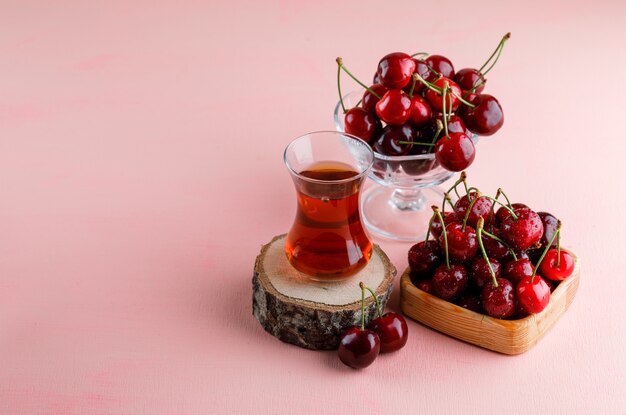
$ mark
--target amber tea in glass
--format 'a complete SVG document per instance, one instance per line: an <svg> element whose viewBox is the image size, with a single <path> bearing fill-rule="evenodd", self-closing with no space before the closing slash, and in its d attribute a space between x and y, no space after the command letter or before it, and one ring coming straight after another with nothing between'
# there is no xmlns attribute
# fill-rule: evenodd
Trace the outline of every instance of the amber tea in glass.
<svg viewBox="0 0 626 415"><path fill-rule="evenodd" d="M366 143L354 137L338 132L318 132L303 136L293 141L285 151L285 162L292 176L296 188L298 205L295 220L285 242L285 248L288 259L295 268L316 280L331 281L344 279L356 273L364 267L371 257L372 245L361 220L359 205L359 195L361 186L373 161L373 153Z"/></svg>

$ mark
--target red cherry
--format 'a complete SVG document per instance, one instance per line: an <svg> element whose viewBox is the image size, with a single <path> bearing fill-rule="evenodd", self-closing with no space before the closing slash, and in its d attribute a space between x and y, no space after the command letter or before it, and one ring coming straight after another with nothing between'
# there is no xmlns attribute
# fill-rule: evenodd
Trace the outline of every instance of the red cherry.
<svg viewBox="0 0 626 415"><path fill-rule="evenodd" d="M451 261L461 263L466 261L474 257L478 249L478 244L476 232L473 227L467 226L463 230L463 225L458 223L452 223L446 226L445 233L447 238L448 254ZM445 241L443 234L439 238L440 249L444 252L446 239Z"/></svg>
<svg viewBox="0 0 626 415"><path fill-rule="evenodd" d="M504 318L509 317L514 313L516 304L515 299L515 290L511 282L503 278L497 278L496 281L498 285L497 288L492 281L487 282L484 286L481 293L481 299L484 311L490 316L497 318Z"/></svg>
<svg viewBox="0 0 626 415"><path fill-rule="evenodd" d="M562 249L560 251L560 258L559 265L557 265L557 258L559 258L557 249L552 248L548 250L543 260L539 266L539 270L543 276L551 280L558 281L564 280L570 276L574 273L575 263L574 257L567 251Z"/></svg>
<svg viewBox="0 0 626 415"><path fill-rule="evenodd" d="M381 352L386 353L396 351L405 346L408 338L408 327L404 318L399 314L392 312L387 312L383 316L376 318L370 323L369 328L378 334L381 344Z"/></svg>
<svg viewBox="0 0 626 415"><path fill-rule="evenodd" d="M472 163L475 157L475 148L473 142L467 135L460 133L450 133L448 137L444 137L438 140L435 146L435 156L440 165L446 169L452 171L461 171L467 169Z"/></svg>
<svg viewBox="0 0 626 415"><path fill-rule="evenodd" d="M434 217L434 218L430 228L431 233L437 238L442 234L442 227L438 215ZM447 227L447 225L454 222L456 218L455 212L445 212L444 217L444 223Z"/></svg>
<svg viewBox="0 0 626 415"><path fill-rule="evenodd" d="M426 98L434 111L443 112L443 102L442 95L430 89L428 89L425 94ZM442 89L447 81L449 87L458 96L462 96L461 90L456 83L449 79L444 77L435 80L434 85ZM460 106L461 102L457 97L451 94L447 94L446 99L446 113L449 113L450 105L452 105L452 111L454 111Z"/></svg>
<svg viewBox="0 0 626 415"><path fill-rule="evenodd" d="M472 137L473 133L466 127L464 122L459 116L455 115L450 115L448 122L448 132L451 133L455 132L458 133L465 133L468 137ZM443 114L439 113L436 116L436 118L443 122Z"/></svg>
<svg viewBox="0 0 626 415"><path fill-rule="evenodd" d="M417 288L429 294L434 294L434 288L433 281L431 280L420 280L416 285Z"/></svg>
<svg viewBox="0 0 626 415"><path fill-rule="evenodd" d="M509 251L507 246L500 242L484 234L483 234L481 238L486 252L489 258L492 258L498 260L502 259L508 255ZM498 228L490 229L490 233L497 237L501 237L500 231Z"/></svg>
<svg viewBox="0 0 626 415"><path fill-rule="evenodd" d="M366 89L363 95L361 103L362 107L366 110L370 112L375 113L377 103L380 99L373 94L368 90ZM381 97L389 90L387 88L381 84L372 84L369 88Z"/></svg>
<svg viewBox="0 0 626 415"><path fill-rule="evenodd" d="M361 329L357 327L351 327L344 332L340 338L340 344L338 350L340 360L346 365L356 369L364 368L370 365L375 360L379 353L381 344L379 336L374 331L366 329Z"/></svg>
<svg viewBox="0 0 626 415"><path fill-rule="evenodd" d="M382 58L379 63L377 72L380 83L389 88L400 89L405 87L411 81L413 73L415 69L415 62L411 56L405 53L399 52L395 52L387 55Z"/></svg>
<svg viewBox="0 0 626 415"><path fill-rule="evenodd" d="M519 208L515 210L517 218L510 216L504 219L502 223L501 228L503 238L509 245L513 249L522 251L530 248L539 242L543 234L543 225L541 219L538 214L530 209L524 208Z"/></svg>
<svg viewBox="0 0 626 415"><path fill-rule="evenodd" d="M401 125L407 122L411 114L411 110L412 102L408 95L401 90L397 89L389 89L376 104L376 113L381 120L390 125Z"/></svg>
<svg viewBox="0 0 626 415"><path fill-rule="evenodd" d="M476 69L470 68L465 68L460 70L454 75L453 79L463 91L469 91L473 89L476 85L481 85L474 92L479 95L484 89L485 85L485 79L483 75Z"/></svg>
<svg viewBox="0 0 626 415"><path fill-rule="evenodd" d="M411 272L411 280L415 283L421 279L429 278L433 275L435 270L441 262L442 258L438 242L434 240L430 240L426 241L422 241L412 246L408 252L408 262Z"/></svg>
<svg viewBox="0 0 626 415"><path fill-rule="evenodd" d="M489 136L494 134L502 127L504 120L502 108L497 99L491 95L485 94L467 96L466 100L476 107L464 105L459 115L461 116L470 130L475 133L482 136Z"/></svg>
<svg viewBox="0 0 626 415"><path fill-rule="evenodd" d="M473 286L481 290L487 282L492 281L492 276L486 261L483 257L476 256L471 262L468 268L469 274L469 279ZM501 274L501 265L496 259L489 258L489 262L497 278L500 278Z"/></svg>
<svg viewBox="0 0 626 415"><path fill-rule="evenodd" d="M506 208L502 206L496 212L496 223L499 227L500 226L504 219L505 219L511 216L510 211ZM522 203L513 203L512 205L511 203L511 208L515 211L522 208L528 209L530 208L526 205Z"/></svg>
<svg viewBox="0 0 626 415"><path fill-rule="evenodd" d="M533 273L535 268L528 258L518 258L517 260L513 260L505 263L503 270L503 276L516 284L528 277L531 277Z"/></svg>
<svg viewBox="0 0 626 415"><path fill-rule="evenodd" d="M415 134L412 128L408 125L397 126L391 125L387 125L383 130L377 141L373 145L373 149L378 153L389 156L396 156L407 155L412 148L412 144L400 144L399 142L413 142Z"/></svg>
<svg viewBox="0 0 626 415"><path fill-rule="evenodd" d="M425 125L431 120L433 115L431 107L425 99L419 95L414 95L411 99L411 114L410 112L409 122L413 125L417 127Z"/></svg>
<svg viewBox="0 0 626 415"><path fill-rule="evenodd" d="M477 295L471 294L463 294L460 298L457 303L459 306L478 313L482 312L482 307L480 299Z"/></svg>
<svg viewBox="0 0 626 415"><path fill-rule="evenodd" d="M454 67L451 61L447 58L443 56L439 55L432 55L425 59L425 63L429 65L435 71L439 73L444 77L452 79L454 77L455 73Z"/></svg>
<svg viewBox="0 0 626 415"><path fill-rule="evenodd" d="M378 138L377 133L381 128L381 124L375 116L364 109L359 107L354 107L346 112L345 117L345 132L360 138L369 143Z"/></svg>
<svg viewBox="0 0 626 415"><path fill-rule="evenodd" d="M432 280L435 294L440 298L449 301L459 296L465 289L467 285L467 273L465 268L459 264L452 264L449 269L446 265L439 266L436 270Z"/></svg>
<svg viewBox="0 0 626 415"><path fill-rule="evenodd" d="M550 301L550 288L546 283L538 274L533 277L525 277L517 284L516 293L518 302L522 305L524 309L531 313L538 313L544 310Z"/></svg>
<svg viewBox="0 0 626 415"><path fill-rule="evenodd" d="M553 237L557 229L558 219L553 215L547 212L537 212L541 219L544 226L544 231L542 237L540 241L543 246L547 245ZM556 246L556 242L554 242L552 246Z"/></svg>
<svg viewBox="0 0 626 415"><path fill-rule="evenodd" d="M492 201L485 197L480 197L473 205L472 209L468 217L467 224L475 228L480 217L487 221L492 207ZM470 204L476 196L476 192L471 192L469 199L467 194L462 197L455 203L454 208L456 216L456 221L463 222Z"/></svg>

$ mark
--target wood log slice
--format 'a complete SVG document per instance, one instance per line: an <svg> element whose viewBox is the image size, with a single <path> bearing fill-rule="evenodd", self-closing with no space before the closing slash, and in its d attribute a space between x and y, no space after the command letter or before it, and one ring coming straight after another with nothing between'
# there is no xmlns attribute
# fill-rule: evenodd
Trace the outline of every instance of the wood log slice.
<svg viewBox="0 0 626 415"><path fill-rule="evenodd" d="M253 288L253 314L265 330L282 341L312 350L330 350L338 348L341 332L350 326L361 325L361 291L358 284L362 281L374 290L383 309L392 291L396 270L387 256L378 245L374 245L371 259L367 265L358 273L345 281L337 282L317 282L292 267L287 258L284 249L285 235L279 235L262 247L261 252L256 260L252 282ZM365 307L366 322L374 318L376 312L374 299L368 294Z"/></svg>

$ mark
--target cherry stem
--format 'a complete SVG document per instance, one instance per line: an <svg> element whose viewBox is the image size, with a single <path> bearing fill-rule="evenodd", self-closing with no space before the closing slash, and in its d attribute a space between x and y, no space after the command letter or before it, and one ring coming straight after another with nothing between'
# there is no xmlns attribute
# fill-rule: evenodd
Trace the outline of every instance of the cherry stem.
<svg viewBox="0 0 626 415"><path fill-rule="evenodd" d="M445 80L444 85L442 97L442 100L443 122L446 137L449 137L448 126L448 119L446 113L446 97L448 89L448 82L446 81Z"/></svg>
<svg viewBox="0 0 626 415"><path fill-rule="evenodd" d="M437 206L432 206L432 208L435 213L438 217L442 226L442 232L444 239L445 252L446 264L447 269L450 269L449 257L448 248L447 233L445 227L445 223L442 215Z"/></svg>
<svg viewBox="0 0 626 415"><path fill-rule="evenodd" d="M510 32L506 34L505 34L492 54L487 60L481 67L478 71L478 72L483 74L483 75L487 72L483 73L482 71L489 63L494 57L500 51L506 41L507 40L511 37L511 33Z"/></svg>
<svg viewBox="0 0 626 415"><path fill-rule="evenodd" d="M416 77L413 76L412 79L411 87L409 93L409 97L412 98L413 96L415 86L417 81Z"/></svg>
<svg viewBox="0 0 626 415"><path fill-rule="evenodd" d="M431 228L435 218L436 218L436 215L433 211L433 214L430 219L429 222L426 235L424 242L425 244L429 239Z"/></svg>
<svg viewBox="0 0 626 415"><path fill-rule="evenodd" d="M411 144L427 146L431 147L436 145L432 143L415 142L411 141L410 141L398 141L399 144Z"/></svg>
<svg viewBox="0 0 626 415"><path fill-rule="evenodd" d="M470 193L470 192L468 188L466 179L464 178L462 182L463 183L466 194L468 197L469 199Z"/></svg>
<svg viewBox="0 0 626 415"><path fill-rule="evenodd" d="M428 56L428 53L424 52L417 52L419 53L415 53L411 55L411 57L422 56Z"/></svg>
<svg viewBox="0 0 626 415"><path fill-rule="evenodd" d="M557 239L557 257L556 266L559 267L560 265L560 254L561 250L560 239L560 225L559 228Z"/></svg>
<svg viewBox="0 0 626 415"><path fill-rule="evenodd" d="M361 310L362 314L361 325L361 330L365 330L365 287L364 285L361 281L359 284L362 292Z"/></svg>
<svg viewBox="0 0 626 415"><path fill-rule="evenodd" d="M497 194L501 194L506 199L508 207L512 207L512 205L508 197L505 193L501 188L498 188L497 193Z"/></svg>
<svg viewBox="0 0 626 415"><path fill-rule="evenodd" d="M475 108L477 106L467 101L456 93L455 93L453 89L450 89L450 93L456 97L460 101L465 105L471 107L471 108Z"/></svg>
<svg viewBox="0 0 626 415"><path fill-rule="evenodd" d="M504 207L504 208L508 210L512 217L516 220L519 218L515 212L513 211L512 207L508 206L507 205L492 197L486 195L482 197L485 197Z"/></svg>
<svg viewBox="0 0 626 415"><path fill-rule="evenodd" d="M342 58L338 57L336 60L337 64L338 64L339 68L346 72L351 78L361 86L371 93L373 95L379 99L381 99L381 96L364 84L353 75L343 64Z"/></svg>
<svg viewBox="0 0 626 415"><path fill-rule="evenodd" d="M484 224L484 218L480 217L477 224L477 237L481 252L483 257L487 264L489 268L490 273L492 277L494 287L498 287L497 279L496 278L495 273L490 262L482 241L482 236Z"/></svg>
<svg viewBox="0 0 626 415"><path fill-rule="evenodd" d="M451 208L454 210L454 205L448 193L446 193L445 192L444 197L442 204L442 214L445 213L445 205L446 201L447 201Z"/></svg>
<svg viewBox="0 0 626 415"><path fill-rule="evenodd" d="M456 192L456 187L462 182L466 179L467 175L466 175L465 171L463 171L460 176L455 183L448 191L443 194L448 196L453 189L456 193L458 197L459 195L457 191ZM445 201L445 195L444 197L444 203Z"/></svg>
<svg viewBox="0 0 626 415"><path fill-rule="evenodd" d="M494 235L483 229L481 230L482 234L486 235L491 238L497 241L507 247L507 248L515 260L517 260L518 259L516 254L514 250L504 241L500 238Z"/></svg>
<svg viewBox="0 0 626 415"><path fill-rule="evenodd" d="M505 43L510 37L510 33L507 33L502 39L497 50L497 54L494 60L489 67L483 73L482 71L483 76L487 74L495 65L499 59L502 52L504 48Z"/></svg>
<svg viewBox="0 0 626 415"><path fill-rule="evenodd" d="M463 221L462 230L464 232L470 214L472 209L475 204L480 198L482 196L481 192L477 190L475 193L475 197L471 202L469 205ZM468 197L469 199L469 193L467 193Z"/></svg>
<svg viewBox="0 0 626 415"><path fill-rule="evenodd" d="M340 77L341 79L341 65L338 65L337 72L337 84L339 97L341 106L344 114L347 112L346 109L343 99L340 83L341 82Z"/></svg>
<svg viewBox="0 0 626 415"><path fill-rule="evenodd" d="M532 283L539 267L553 243L555 239L560 234L561 222L557 220L557 228L554 234L549 242L546 246L541 256L537 262L530 281Z"/></svg>
<svg viewBox="0 0 626 415"><path fill-rule="evenodd" d="M416 72L412 76L422 83L428 88L441 95L442 93L442 89L425 80Z"/></svg>
<svg viewBox="0 0 626 415"><path fill-rule="evenodd" d="M465 98L466 97L471 93L473 93L479 88L486 83L486 79L484 79L480 82L479 83L475 83L473 87L465 94Z"/></svg>
<svg viewBox="0 0 626 415"><path fill-rule="evenodd" d="M492 203L492 205L490 209L490 216L489 214L490 220L491 230L493 230L494 220L495 203ZM501 189L499 188L496 193L495 199L497 200L500 196L502 193L501 194Z"/></svg>
<svg viewBox="0 0 626 415"><path fill-rule="evenodd" d="M378 316L381 317L382 317L382 313L378 299L376 294L370 287L366 286L364 286L371 294L374 299L377 312Z"/></svg>

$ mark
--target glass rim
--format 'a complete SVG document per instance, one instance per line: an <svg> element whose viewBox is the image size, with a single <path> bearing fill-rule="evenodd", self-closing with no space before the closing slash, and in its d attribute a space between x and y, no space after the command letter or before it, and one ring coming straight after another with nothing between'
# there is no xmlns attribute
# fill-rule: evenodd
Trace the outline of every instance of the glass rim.
<svg viewBox="0 0 626 415"><path fill-rule="evenodd" d="M308 182L322 184L339 184L348 183L359 180L369 173L374 163L376 153L372 149L367 142L358 137L341 131L331 130L320 130L304 134L293 139L286 147L283 154L283 161L289 172L300 179ZM336 180L324 180L307 177L302 175L291 166L287 159L287 153L298 141L306 137L323 133L336 135L346 137L355 140L360 143L370 156L370 160L366 168L365 168L355 176L344 179Z"/></svg>

